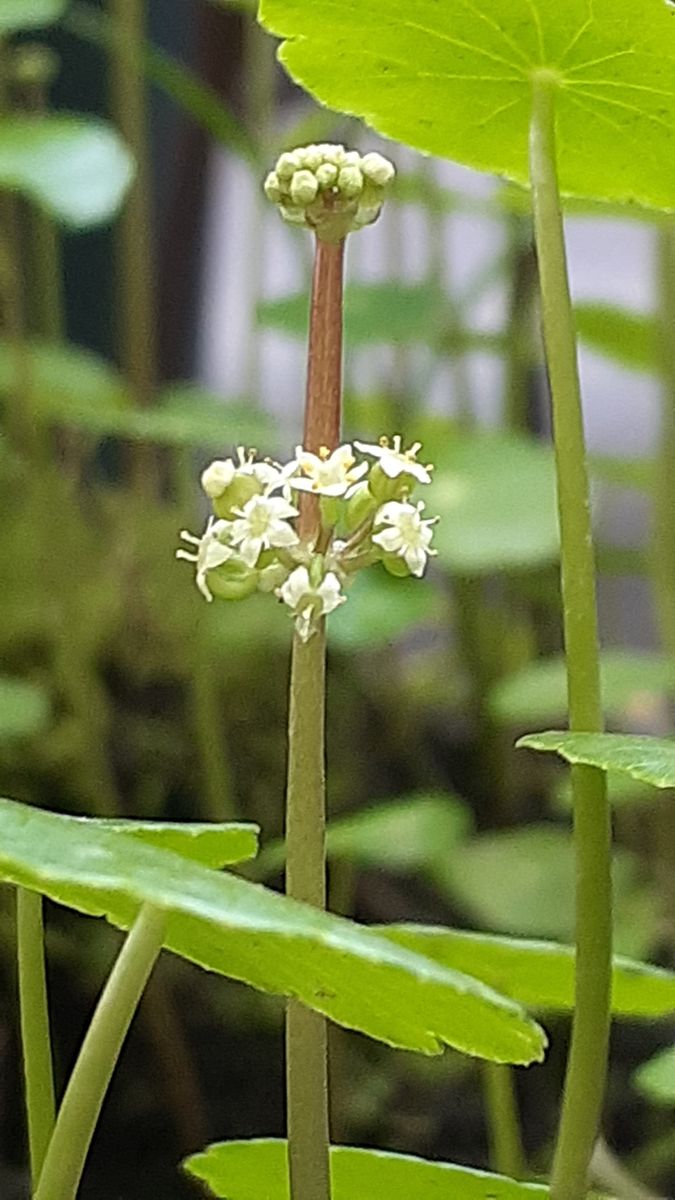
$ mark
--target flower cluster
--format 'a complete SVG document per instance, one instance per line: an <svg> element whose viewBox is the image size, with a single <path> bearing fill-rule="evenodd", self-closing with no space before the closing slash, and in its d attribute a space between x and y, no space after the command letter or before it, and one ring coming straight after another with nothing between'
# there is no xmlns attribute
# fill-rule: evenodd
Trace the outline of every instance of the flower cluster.
<svg viewBox="0 0 675 1200"><path fill-rule="evenodd" d="M351 232L373 223L379 215L387 188L396 174L393 165L376 151L362 155L357 151L348 151L342 145L318 144L305 147L281 154L273 171L268 174L264 186L267 197L279 207L282 217L289 223L314 230L322 240L338 242Z"/></svg>
<svg viewBox="0 0 675 1200"><path fill-rule="evenodd" d="M399 436L372 444L356 442L314 454L298 445L294 459L286 464L257 460L254 451L238 450L236 459L214 460L203 473L200 482L214 509L201 538L184 531L181 536L191 548L177 550L177 556L195 564L197 586L205 598L242 599L256 591L273 593L291 610L299 636L305 642L319 626L321 619L347 600L343 590L358 570L380 561L393 576L421 576L433 551L430 546L435 518L424 518L424 502L410 499L416 485L430 483L432 468L418 461L419 442L404 451ZM302 539L296 527L303 495L308 493L318 498L319 522L310 539Z"/></svg>

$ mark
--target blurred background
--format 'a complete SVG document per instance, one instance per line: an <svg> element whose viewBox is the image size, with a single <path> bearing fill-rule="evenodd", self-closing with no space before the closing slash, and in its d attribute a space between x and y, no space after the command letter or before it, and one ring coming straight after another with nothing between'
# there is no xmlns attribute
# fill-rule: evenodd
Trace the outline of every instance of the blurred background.
<svg viewBox="0 0 675 1200"><path fill-rule="evenodd" d="M554 764L512 748L519 734L565 723L554 477L527 196L516 189L378 139L358 122L320 109L288 82L248 2L112 0L66 4L49 28L7 29L0 14L0 105L4 115L79 113L111 122L136 160L136 177L118 211L97 224L62 213L77 195L80 162L65 162L62 206L18 188L1 194L0 555L0 792L65 812L175 819L253 819L262 826L263 853L248 875L280 887L290 620L264 597L207 606L174 554L182 527L200 533L207 513L197 482L204 465L242 445L285 459L299 441L304 391L304 350L312 247L308 235L285 227L262 194L261 181L282 148L327 139L385 152L397 164L398 181L378 225L351 238L346 263L345 438L398 433L437 465L427 510L440 513L436 558L424 584L368 573L329 622L330 907L365 922L414 921L569 942L573 934L573 868L566 780ZM670 735L675 691L675 369L671 354L673 229L653 214L576 205L568 210L570 265L577 315L596 521L605 700L610 729ZM81 1193L83 1200L195 1195L175 1164L209 1140L283 1133L282 1004L165 956L154 976L114 1081ZM452 1053L428 1061L332 1030L333 1139L487 1166L490 1162L489 1094L480 1064ZM668 800L619 778L611 781L616 827L616 941L622 953L675 966L675 821ZM667 1056L656 1072L639 1069L673 1040L675 1025L616 1024L604 1131L610 1147L642 1182L666 1194L675 1182L675 1063ZM119 940L111 929L48 907L48 945L59 1080L64 1078ZM27 1196L15 1000L13 895L1 893L0 1141L5 1196ZM545 1172L551 1151L569 1023L544 1017L553 1044L545 1066L511 1072L530 1171ZM599 1164L598 1184L607 1183L608 1157Z"/></svg>

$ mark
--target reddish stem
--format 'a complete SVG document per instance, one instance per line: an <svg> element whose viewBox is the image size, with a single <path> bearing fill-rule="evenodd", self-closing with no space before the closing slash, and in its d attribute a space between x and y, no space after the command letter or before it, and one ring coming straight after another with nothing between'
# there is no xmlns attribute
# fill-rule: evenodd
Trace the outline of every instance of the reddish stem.
<svg viewBox="0 0 675 1200"><path fill-rule="evenodd" d="M331 451L339 445L341 433L342 353L342 324L344 241L329 243L317 238L311 296L306 399L303 445L306 450L316 454L324 447ZM300 500L300 536L309 539L317 529L319 521L318 498L305 494Z"/></svg>

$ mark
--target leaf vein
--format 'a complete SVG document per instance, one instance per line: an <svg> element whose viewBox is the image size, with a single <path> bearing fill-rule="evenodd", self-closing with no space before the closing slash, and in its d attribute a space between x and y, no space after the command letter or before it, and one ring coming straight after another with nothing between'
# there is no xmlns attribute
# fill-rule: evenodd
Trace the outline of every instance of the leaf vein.
<svg viewBox="0 0 675 1200"><path fill-rule="evenodd" d="M405 20L403 23L405 27L430 36L454 46L471 52L512 69L522 78L521 68L519 64L479 46L476 46L438 30L433 29L411 20Z"/></svg>
<svg viewBox="0 0 675 1200"><path fill-rule="evenodd" d="M596 103L600 103L620 109L635 115L663 128L667 130L669 134L673 134L673 129L672 124L653 113L644 110L635 105L623 101L612 99L602 95L595 95L582 89L575 88L574 91L581 94ZM625 132L625 125L623 129Z"/></svg>

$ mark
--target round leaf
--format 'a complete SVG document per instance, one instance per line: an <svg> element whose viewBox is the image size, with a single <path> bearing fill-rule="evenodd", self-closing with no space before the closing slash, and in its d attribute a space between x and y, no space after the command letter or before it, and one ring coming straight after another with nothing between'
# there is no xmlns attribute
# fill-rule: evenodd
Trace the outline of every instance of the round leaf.
<svg viewBox="0 0 675 1200"><path fill-rule="evenodd" d="M673 208L675 190L675 16L661 0L643 6L628 0L421 0L411 9L394 0L315 0L261 0L260 17L269 30L285 39L279 57L295 79L328 107L360 116L382 133L420 149L523 182L528 181L528 133L533 82L543 73L556 87L560 185L564 193Z"/></svg>
<svg viewBox="0 0 675 1200"><path fill-rule="evenodd" d="M406 924L381 927L383 935L452 969L467 971L495 989L530 1008L552 1011L572 1011L574 1006L575 948L553 942L516 939L439 927ZM675 1011L675 973L618 956L614 958L612 981L612 1013L633 1018L662 1016Z"/></svg>
<svg viewBox="0 0 675 1200"><path fill-rule="evenodd" d="M634 1084L641 1093L654 1103L666 1106L671 1106L675 1104L675 1047L669 1047L657 1054L638 1068L633 1077Z"/></svg>
<svg viewBox="0 0 675 1200"><path fill-rule="evenodd" d="M571 764L584 764L607 770L611 769L628 774L632 778L659 788L675 788L675 741L642 735L548 731L543 733L529 734L518 740L517 746L546 752L554 752Z"/></svg>
<svg viewBox="0 0 675 1200"><path fill-rule="evenodd" d="M444 1044L498 1061L528 1063L542 1057L546 1035L519 1007L469 977L452 972L389 942L352 922L322 912L237 877L216 872L128 834L102 829L100 825L0 800L0 878L43 893L58 902L87 913L106 916L114 925L129 929L143 903L164 909L167 916L166 948L206 968L272 992L294 996L339 1023L394 1045L429 1054L438 1053Z"/></svg>
<svg viewBox="0 0 675 1200"><path fill-rule="evenodd" d="M0 186L20 192L50 213L54 219L72 228L84 228L110 220L118 209L133 176L132 159L117 133L104 122L85 117L50 116L13 116L0 119Z"/></svg>
<svg viewBox="0 0 675 1200"><path fill-rule="evenodd" d="M447 298L437 285L428 283L408 284L391 281L384 283L359 283L346 286L344 300L345 339L348 346L418 342L433 343L437 340L443 321ZM258 319L262 325L280 330L293 337L306 338L308 322L308 299L304 292L279 299L262 301L258 306Z"/></svg>
<svg viewBox="0 0 675 1200"><path fill-rule="evenodd" d="M428 514L439 514L441 519L434 532L434 543L440 564L455 573L474 574L533 567L557 560L559 543L553 462L550 449L528 438L505 434L478 434L459 438L438 456L432 484L425 492Z"/></svg>
<svg viewBox="0 0 675 1200"><path fill-rule="evenodd" d="M66 7L66 0L0 0L0 33L5 36L18 30L47 26L59 19Z"/></svg>
<svg viewBox="0 0 675 1200"><path fill-rule="evenodd" d="M548 1188L535 1184L520 1183L504 1177L447 1163L430 1161L408 1155L334 1145L331 1149L331 1200L416 1200L515 1200L544 1200L549 1194ZM287 1142L275 1138L215 1144L186 1160L184 1166L188 1173L207 1184L211 1194L224 1200L289 1200Z"/></svg>
<svg viewBox="0 0 675 1200"><path fill-rule="evenodd" d="M111 818L90 819L84 819L104 830L129 834L149 844L175 853L206 866L217 869L249 860L257 854L259 826L249 823L161 822Z"/></svg>
<svg viewBox="0 0 675 1200"><path fill-rule="evenodd" d="M609 305L588 303L575 306L575 322L580 339L598 352L633 370L653 372L658 369L659 362L658 345L658 325L654 317Z"/></svg>
<svg viewBox="0 0 675 1200"><path fill-rule="evenodd" d="M530 663L520 671L501 680L490 693L490 708L493 716L502 723L531 725L534 721L549 722L565 715L567 710L567 686L565 660L563 655ZM662 655L618 650L604 650L601 655L601 671L603 702L605 713L614 717L623 715L632 703L638 702L646 695L675 694L675 661Z"/></svg>
<svg viewBox="0 0 675 1200"><path fill-rule="evenodd" d="M348 652L377 649L388 646L398 638L422 624L427 624L439 618L442 601L437 591L427 582L412 578L391 578L381 566L376 566L358 576L348 593L348 602L335 612L327 623L327 633L330 647Z"/></svg>

